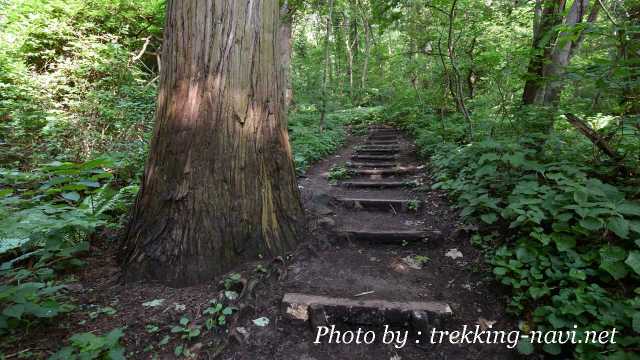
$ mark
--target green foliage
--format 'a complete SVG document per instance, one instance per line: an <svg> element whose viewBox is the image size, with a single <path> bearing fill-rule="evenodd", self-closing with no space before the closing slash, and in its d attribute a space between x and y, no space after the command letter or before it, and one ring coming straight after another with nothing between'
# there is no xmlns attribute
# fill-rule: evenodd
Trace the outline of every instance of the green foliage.
<svg viewBox="0 0 640 360"><path fill-rule="evenodd" d="M221 327L226 325L226 321L227 317L233 314L234 308L225 306L221 303L215 301L211 301L211 306L204 310L203 315L207 316L205 322L205 326L207 330L211 330L217 327Z"/></svg>
<svg viewBox="0 0 640 360"><path fill-rule="evenodd" d="M121 338L125 335L122 328L117 328L103 336L99 336L92 333L84 333L74 334L70 339L70 345L62 348L48 359L53 360L73 360L78 359L82 360L89 359L112 360L118 360L125 359L125 349L120 343Z"/></svg>
<svg viewBox="0 0 640 360"><path fill-rule="evenodd" d="M336 165L338 164L334 165L330 168L328 178L329 182L334 184L338 182L336 181L348 179L352 177L352 171L343 165Z"/></svg>
<svg viewBox="0 0 640 360"><path fill-rule="evenodd" d="M480 232L473 239L486 250L494 273L501 283L512 289L510 309L531 321L531 327L541 330L572 330L575 324L582 331L616 328L621 333L620 342L610 345L578 344L574 350L577 357L585 359L599 358L603 353L623 354L624 349L638 346L640 340L633 326L634 317L640 310L640 251L640 203L635 188L603 181L587 166L574 160L580 156L570 152L537 151L535 138L522 138L517 142L509 137L502 140L491 139L460 146L449 143L432 143L420 151L431 154L438 181L433 187L449 191L464 220L482 224ZM418 136L432 136L432 132L418 132ZM417 138L418 144L429 144L428 140ZM545 347L545 350L556 352L556 348Z"/></svg>
<svg viewBox="0 0 640 360"><path fill-rule="evenodd" d="M407 207L409 211L417 212L419 210L420 206L420 202L417 200L410 200L408 203Z"/></svg>
<svg viewBox="0 0 640 360"><path fill-rule="evenodd" d="M132 53L145 41L132 35L159 36L163 2L154 0L132 3L123 1L107 2L99 0L86 1L45 1L23 0L7 6L7 15L0 24L5 36L0 37L0 47L8 50L0 55L0 138L5 145L0 149L0 164L10 164L17 162L23 165L50 159L53 155L66 159L83 160L105 151L133 150L132 145L144 147L144 141L131 130L149 128L154 108L155 88L150 81L153 76L147 68L155 66L155 59L142 58L132 63Z"/></svg>

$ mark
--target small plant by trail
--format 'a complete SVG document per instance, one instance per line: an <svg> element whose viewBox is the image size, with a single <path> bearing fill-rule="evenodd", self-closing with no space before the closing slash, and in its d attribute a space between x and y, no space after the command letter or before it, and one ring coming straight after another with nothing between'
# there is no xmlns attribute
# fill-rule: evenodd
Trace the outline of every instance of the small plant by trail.
<svg viewBox="0 0 640 360"><path fill-rule="evenodd" d="M345 180L350 178L353 176L353 172L350 169L343 165L338 165L336 164L331 167L329 171L328 179L330 183L335 184L340 180Z"/></svg>
<svg viewBox="0 0 640 360"><path fill-rule="evenodd" d="M71 336L70 341L70 345L62 348L48 359L51 360L125 360L125 349L120 343L121 338L125 335L122 328L116 328L104 336L96 335L92 333L81 333Z"/></svg>
<svg viewBox="0 0 640 360"><path fill-rule="evenodd" d="M416 212L418 211L421 205L420 201L418 200L413 199L408 202L407 207L409 211Z"/></svg>

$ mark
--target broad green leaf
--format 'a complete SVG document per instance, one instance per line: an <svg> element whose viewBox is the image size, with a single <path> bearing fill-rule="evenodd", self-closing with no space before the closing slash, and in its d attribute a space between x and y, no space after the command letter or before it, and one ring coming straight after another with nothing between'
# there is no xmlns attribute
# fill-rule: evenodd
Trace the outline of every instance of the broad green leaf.
<svg viewBox="0 0 640 360"><path fill-rule="evenodd" d="M625 202L621 204L619 204L616 208L616 210L620 213L624 215L627 215L640 216L640 203L628 201Z"/></svg>
<svg viewBox="0 0 640 360"><path fill-rule="evenodd" d="M64 193L62 194L63 198L64 198L71 201L76 202L79 200L80 200L80 194L77 192L73 191L73 192Z"/></svg>
<svg viewBox="0 0 640 360"><path fill-rule="evenodd" d="M23 304L15 304L13 305L8 307L3 310L2 314L8 317L19 319L21 319L22 316L25 310L25 308Z"/></svg>
<svg viewBox="0 0 640 360"><path fill-rule="evenodd" d="M519 353L525 355L529 355L533 354L534 350L534 346L528 338L520 338L517 345L517 349Z"/></svg>
<svg viewBox="0 0 640 360"><path fill-rule="evenodd" d="M587 192L582 190L577 190L579 191L574 192L573 197L575 202L579 204L582 204L587 202L589 196Z"/></svg>
<svg viewBox="0 0 640 360"><path fill-rule="evenodd" d="M561 346L559 344L555 343L547 343L543 345L543 349L545 352L553 355L557 355L561 354L562 350Z"/></svg>
<svg viewBox="0 0 640 360"><path fill-rule="evenodd" d="M553 233L551 236L555 243L558 250L559 251L566 251L575 248L576 244L576 240L574 236L572 235L560 233Z"/></svg>
<svg viewBox="0 0 640 360"><path fill-rule="evenodd" d="M603 224L601 220L596 218L591 217L587 217L585 218L580 220L579 222L580 226L581 226L586 229L592 231L596 231L601 229Z"/></svg>
<svg viewBox="0 0 640 360"><path fill-rule="evenodd" d="M506 268L502 267L497 267L493 269L494 274L500 276L504 276L507 272L508 270Z"/></svg>
<svg viewBox="0 0 640 360"><path fill-rule="evenodd" d="M626 264L633 269L636 273L636 274L640 275L640 251L630 251L629 255L625 261Z"/></svg>
<svg viewBox="0 0 640 360"><path fill-rule="evenodd" d="M624 218L618 217L611 217L607 224L607 228L621 238L625 239L628 238L629 232L629 224Z"/></svg>
<svg viewBox="0 0 640 360"><path fill-rule="evenodd" d="M572 278L579 280L586 280L586 274L584 271L575 269L571 269L569 273L569 276Z"/></svg>
<svg viewBox="0 0 640 360"><path fill-rule="evenodd" d="M488 213L480 216L481 220L488 224L494 224L497 220L497 215L494 213Z"/></svg>
<svg viewBox="0 0 640 360"><path fill-rule="evenodd" d="M624 263L625 258L627 257L627 253L623 248L616 246L606 246L602 248L599 251L601 259L600 269L601 268L606 271L616 280L624 278L628 272L627 268Z"/></svg>
<svg viewBox="0 0 640 360"><path fill-rule="evenodd" d="M529 289L529 293L533 299L538 299L544 296L545 295L549 294L549 290L546 286L541 288L537 287L530 287Z"/></svg>

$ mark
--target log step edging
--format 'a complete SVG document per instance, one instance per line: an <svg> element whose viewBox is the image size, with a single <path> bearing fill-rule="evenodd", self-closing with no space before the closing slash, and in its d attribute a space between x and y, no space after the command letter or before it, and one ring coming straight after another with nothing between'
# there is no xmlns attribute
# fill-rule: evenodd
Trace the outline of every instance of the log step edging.
<svg viewBox="0 0 640 360"><path fill-rule="evenodd" d="M453 311L447 303L441 302L391 301L374 299L366 300L333 297L295 293L286 293L282 300L282 311L287 319L300 322L308 322L314 327L330 325L340 323L375 326L387 325L412 326L416 329L426 331L434 327L441 328L453 315Z"/></svg>
<svg viewBox="0 0 640 360"><path fill-rule="evenodd" d="M346 239L356 241L365 241L381 243L393 243L405 241L410 242L420 241L428 238L428 234L424 231L408 230L375 231L339 229L335 232L338 238Z"/></svg>
<svg viewBox="0 0 640 360"><path fill-rule="evenodd" d="M400 151L400 149L382 149L378 148L380 149L358 149L354 152L359 155L367 155L386 154L398 154Z"/></svg>
<svg viewBox="0 0 640 360"><path fill-rule="evenodd" d="M399 163L393 162L378 162L380 163L372 162L348 162L347 161L346 166L352 168L393 168L398 167L401 165Z"/></svg>
<svg viewBox="0 0 640 360"><path fill-rule="evenodd" d="M369 135L367 138L367 140L372 141L370 140L381 141L397 141L399 140L399 136L391 135Z"/></svg>
<svg viewBox="0 0 640 360"><path fill-rule="evenodd" d="M411 187L415 187L418 185L416 182L408 181L343 181L339 184L344 187L365 188L388 188Z"/></svg>
<svg viewBox="0 0 640 360"><path fill-rule="evenodd" d="M344 206L349 208L364 209L370 209L391 210L391 208L397 211L408 212L410 204L414 203L418 204L418 200L406 199L373 199L351 198L346 198L341 198L335 199Z"/></svg>
<svg viewBox="0 0 640 360"><path fill-rule="evenodd" d="M352 170L352 174L363 176L377 176L375 175L384 176L390 176L401 175L412 174L416 172L416 167L407 167L405 168L398 168L376 169L358 169Z"/></svg>
<svg viewBox="0 0 640 360"><path fill-rule="evenodd" d="M355 147L356 150L401 150L401 147L397 145L363 145Z"/></svg>
<svg viewBox="0 0 640 360"><path fill-rule="evenodd" d="M393 154L379 155L359 154L355 154L350 157L354 160L396 160L399 158L399 154Z"/></svg>

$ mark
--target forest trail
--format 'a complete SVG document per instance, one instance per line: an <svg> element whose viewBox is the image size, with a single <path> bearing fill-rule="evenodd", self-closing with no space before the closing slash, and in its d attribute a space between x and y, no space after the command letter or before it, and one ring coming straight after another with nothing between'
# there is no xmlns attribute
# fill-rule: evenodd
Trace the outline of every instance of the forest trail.
<svg viewBox="0 0 640 360"><path fill-rule="evenodd" d="M248 321L246 325L253 329L250 337L241 345L228 349L223 358L246 359L506 359L515 357L515 351L506 349L505 345L431 345L427 333L431 327L441 330L461 330L464 324L472 328L477 324L493 323L494 330L512 330L515 324L505 315L504 300L488 271L479 252L473 248L455 213L447 204L444 194L430 190L431 180L415 157L415 146L393 128L370 128L368 135L351 137L346 147L338 154L315 165L299 183L312 228L311 249L299 252L289 266L283 282L257 295L266 297L264 307L258 307L254 316L265 315L275 320L275 329L258 329ZM315 325L336 325L336 329L343 331L372 330L376 332L376 342L370 345L328 343L329 335L320 338L320 344L314 344L317 334ZM409 338L401 349L380 343L386 323L395 331L409 331ZM335 174L341 174L341 180L335 180ZM430 319L426 324L420 314Z"/></svg>

